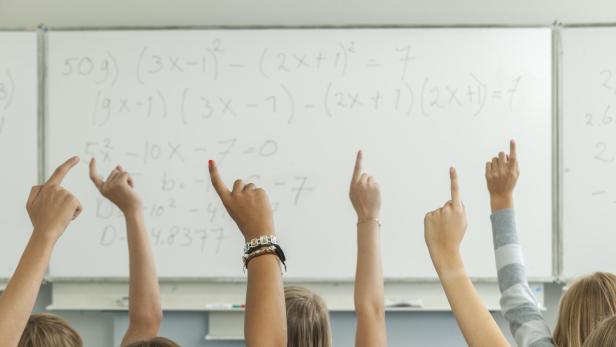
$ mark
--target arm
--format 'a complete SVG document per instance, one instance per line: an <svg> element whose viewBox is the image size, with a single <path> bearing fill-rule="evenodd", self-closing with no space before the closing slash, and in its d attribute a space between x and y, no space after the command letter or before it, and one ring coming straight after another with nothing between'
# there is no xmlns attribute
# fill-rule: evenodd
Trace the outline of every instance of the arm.
<svg viewBox="0 0 616 347"><path fill-rule="evenodd" d="M382 264L380 250L379 225L379 217L381 201L379 187L373 177L361 173L361 166L363 155L361 151L358 153L350 189L350 198L358 217L357 228L357 257L354 300L357 319L356 336L356 346L386 346L387 342L384 305L384 290Z"/></svg>
<svg viewBox="0 0 616 347"><path fill-rule="evenodd" d="M424 221L425 225L425 237L433 263L437 272L455 317L468 345L472 347L510 346L476 291L465 269L459 248L467 226L467 221L464 207L460 199L457 174L454 168L450 168L450 172L452 200L448 201L443 207L427 214Z"/></svg>
<svg viewBox="0 0 616 347"><path fill-rule="evenodd" d="M280 265L276 255L262 255L249 262L248 267L248 281L246 299L245 332L246 346L256 346L287 347L286 310ZM263 189L257 189L253 183L245 184L240 180L236 180L232 192L227 188L220 177L215 162L209 161L209 167L212 183L228 212L238 226L246 241L265 235L275 235L272 209L266 193Z"/></svg>
<svg viewBox="0 0 616 347"><path fill-rule="evenodd" d="M71 168L79 162L78 158L73 157L59 167L44 185L32 187L27 204L27 210L34 227L31 237L23 253L17 268L0 299L0 339L8 346L17 346L32 311L55 244L72 219L76 218L82 209L79 202L71 193L60 187L61 181Z"/></svg>
<svg viewBox="0 0 616 347"><path fill-rule="evenodd" d="M159 287L152 250L143 217L141 200L134 189L132 177L119 166L113 169L105 182L97 174L95 158L90 161L90 177L103 196L112 201L123 213L125 217L129 255L129 325L122 342L122 347L138 341L156 337L163 317L160 301Z"/></svg>
<svg viewBox="0 0 616 347"><path fill-rule="evenodd" d="M491 217L494 245L498 274L499 287L501 291L501 306L503 314L509 323L512 334L520 347L554 346L548 326L542 316L535 298L528 284L525 266L523 260L522 250L516 232L513 208L513 193L519 174L515 142L511 141L509 156L502 152L490 162L486 163L486 179L490 195L492 213Z"/></svg>

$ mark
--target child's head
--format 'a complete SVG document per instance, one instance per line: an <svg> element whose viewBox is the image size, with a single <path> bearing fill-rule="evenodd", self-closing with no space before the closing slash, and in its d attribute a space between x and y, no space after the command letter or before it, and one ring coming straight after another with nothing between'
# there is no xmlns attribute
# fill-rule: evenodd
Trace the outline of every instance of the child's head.
<svg viewBox="0 0 616 347"><path fill-rule="evenodd" d="M172 341L166 338L162 337L157 337L155 338L154 338L142 341L135 342L128 345L125 347L180 347L179 345Z"/></svg>
<svg viewBox="0 0 616 347"><path fill-rule="evenodd" d="M285 296L287 321L288 347L330 347L332 343L329 316L328 310L322 298L316 294L305 288L301 287L292 286L285 288Z"/></svg>
<svg viewBox="0 0 616 347"><path fill-rule="evenodd" d="M616 313L616 275L609 273L594 273L594 274L584 277L574 282L564 295L560 304L559 316L554 333L554 341L557 346L562 347L581 347L586 339L600 322Z"/></svg>
<svg viewBox="0 0 616 347"><path fill-rule="evenodd" d="M587 338L584 343L583 347L597 347L612 346L616 346L616 316L613 316L602 321L592 332Z"/></svg>
<svg viewBox="0 0 616 347"><path fill-rule="evenodd" d="M44 313L31 315L28 321L17 347L83 347L82 340L76 331L70 327L68 323L60 317L52 314Z"/></svg>

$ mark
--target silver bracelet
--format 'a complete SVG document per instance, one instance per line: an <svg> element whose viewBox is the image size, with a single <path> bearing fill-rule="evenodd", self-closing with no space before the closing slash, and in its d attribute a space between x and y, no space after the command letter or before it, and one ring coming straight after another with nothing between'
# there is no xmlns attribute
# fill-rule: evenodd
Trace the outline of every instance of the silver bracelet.
<svg viewBox="0 0 616 347"><path fill-rule="evenodd" d="M357 223L358 226L362 224L368 223L371 222L375 222L379 228L381 228L381 224L380 220L375 218L370 218L372 219L367 219L359 221Z"/></svg>
<svg viewBox="0 0 616 347"><path fill-rule="evenodd" d="M264 235L246 242L244 246L244 253L248 253L250 250L259 246L266 245L270 246L273 245L277 245L278 243L277 237L274 235Z"/></svg>

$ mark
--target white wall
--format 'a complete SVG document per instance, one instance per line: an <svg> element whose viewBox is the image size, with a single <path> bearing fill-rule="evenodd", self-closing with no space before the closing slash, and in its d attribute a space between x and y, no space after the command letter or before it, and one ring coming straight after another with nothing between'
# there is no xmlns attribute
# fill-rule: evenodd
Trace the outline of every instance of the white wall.
<svg viewBox="0 0 616 347"><path fill-rule="evenodd" d="M34 28L42 23L50 27L168 26L243 25L287 26L308 25L405 25L502 24L512 25L549 24L557 20L565 23L616 22L616 3L612 0L519 0L515 1L489 0L297 0L127 0L122 1L102 0L0 0L0 28ZM465 344L450 313L397 313L387 315L390 346L456 346ZM87 346L100 347L113 345L125 329L126 315L98 312L62 312L64 316L82 333ZM207 343L203 340L208 315L196 313L171 313L166 316L163 331L173 337L182 337L185 346L240 346L238 343ZM336 346L351 346L354 332L354 322L352 314L335 314L333 320ZM553 323L561 286L551 285L546 292L547 320ZM39 301L38 310L49 304L50 288L44 285ZM498 313L497 320L503 329L509 331Z"/></svg>
<svg viewBox="0 0 616 347"><path fill-rule="evenodd" d="M35 27L42 22L50 26L166 26L201 25L338 25L361 24L367 25L390 24L416 25L425 24L549 24L556 20L563 22L616 22L616 3L611 0L520 0L513 1L493 0L279 0L133 0L125 1L97 0L0 0L0 27Z"/></svg>

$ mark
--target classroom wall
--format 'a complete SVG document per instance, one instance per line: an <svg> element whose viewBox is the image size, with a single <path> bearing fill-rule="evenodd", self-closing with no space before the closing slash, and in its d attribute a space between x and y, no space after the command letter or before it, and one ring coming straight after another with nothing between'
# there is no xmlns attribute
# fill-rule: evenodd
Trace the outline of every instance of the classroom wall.
<svg viewBox="0 0 616 347"><path fill-rule="evenodd" d="M465 345L464 340L451 313L447 312L417 312L413 313L390 312L386 313L389 346L394 347L419 346L443 346L452 347ZM81 333L86 347L101 347L118 346L127 328L128 318L126 313L67 311L53 313L60 314ZM195 312L166 312L164 322L160 334L172 338L181 345L187 347L237 347L244 346L243 342L233 342L205 341L208 319L207 314ZM354 344L355 322L354 313L333 313L332 318L332 325L334 341L334 346L350 346ZM563 288L559 285L549 284L546 288L546 305L549 309L543 314L552 327L555 321L557 304ZM42 311L51 303L51 285L43 285L34 311ZM500 313L494 313L495 319L510 341L514 343L505 320Z"/></svg>
<svg viewBox="0 0 616 347"><path fill-rule="evenodd" d="M556 20L564 22L614 22L616 17L616 4L610 0L521 0L513 1L491 0L432 0L428 1L416 0L258 0L141 0L119 1L85 0L0 0L0 26L33 27L42 22L50 26L161 26L196 25L287 25L412 24L549 24Z"/></svg>
<svg viewBox="0 0 616 347"><path fill-rule="evenodd" d="M0 0L0 28L33 28L43 23L51 27L114 26L171 26L238 25L410 25L499 24L516 25L549 24L557 20L565 23L616 22L616 2L609 0L527 0L507 1L485 0L380 0L376 1L358 0L294 0L142 0L120 1L85 0ZM390 346L460 346L465 345L451 313L387 313ZM127 321L125 313L95 312L79 312L61 312L82 334L88 347L105 347L117 344L125 330ZM205 341L207 313L167 313L162 333L174 337L186 346L232 347L244 345L240 343L218 343ZM339 313L332 316L335 346L351 346L354 338L354 316L349 313ZM547 321L553 324L562 288L558 285L548 285L546 291ZM37 306L40 311L50 303L51 286L43 285ZM509 330L498 312L495 317L505 332Z"/></svg>

